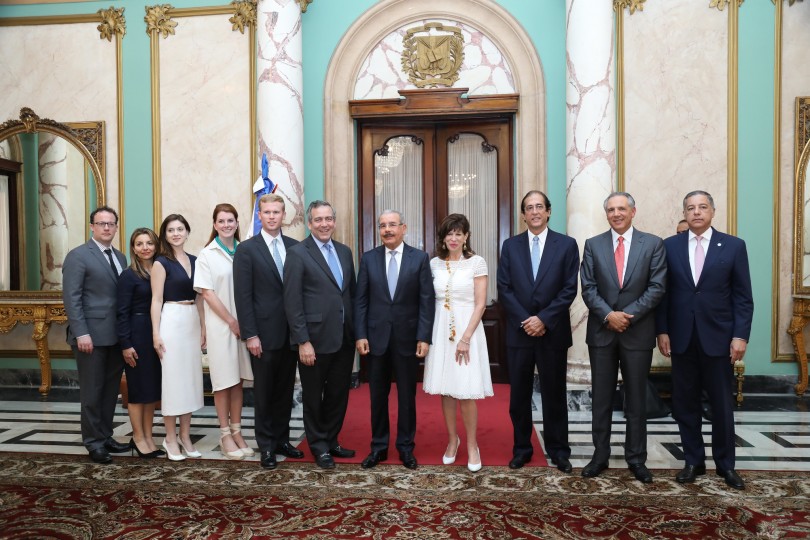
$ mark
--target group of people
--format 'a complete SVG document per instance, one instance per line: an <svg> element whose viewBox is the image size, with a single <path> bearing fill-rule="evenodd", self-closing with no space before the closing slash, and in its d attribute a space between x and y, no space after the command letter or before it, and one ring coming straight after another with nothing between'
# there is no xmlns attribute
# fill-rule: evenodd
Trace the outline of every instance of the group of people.
<svg viewBox="0 0 810 540"><path fill-rule="evenodd" d="M304 431L318 467L335 468L334 457L351 458L356 452L340 445L355 352L366 358L371 400L371 445L363 469L387 460L390 434L388 400L392 379L397 380L398 410L395 445L403 466L415 470L416 394L419 360L425 359L423 391L440 395L448 440L442 463L453 464L462 441L456 422L460 412L469 470L483 467L477 439L477 400L493 395L486 339L481 321L486 306L487 262L472 250L468 218L450 213L437 228L435 257L404 243L407 227L399 210L383 209L378 222L381 245L363 254L357 274L349 247L333 239L337 216L329 202L317 200L306 209L309 236L300 242L281 234L286 209L282 197L267 193L256 204L262 230L241 244L237 210L227 203L215 206L210 241L197 258L183 250L191 228L181 214L166 216L158 235L146 228L135 229L130 240L131 264L112 245L119 217L112 208L102 206L90 215L92 238L69 253L63 265L65 306L79 375L83 442L95 462L108 463L111 453L135 450L142 457L199 458L190 433L191 413L203 406L201 349L207 350L223 455L233 460L254 454L241 435L242 383L254 381L255 437L262 468L277 468L277 455L301 459L304 453L289 442L289 429L296 367L302 384ZM571 472L566 389L567 351L573 343L569 310L581 281L583 299L589 310L586 336L592 369L594 454L581 476L595 477L608 467L613 397L620 370L624 382L627 425L625 459L638 481L652 482L646 462L646 382L656 341L661 354L672 357L673 402L687 463L675 479L688 483L706 471L701 426L700 391L707 391L713 412L712 447L718 474L731 486L742 490L744 483L734 469L734 429L731 400L732 363L743 357L750 332L753 305L745 242L711 228L715 205L709 193L697 190L684 197L683 210L689 232L665 240L632 227L636 201L627 193L612 193L603 203L610 230L586 241L581 265L576 240L548 228L552 205L544 192L529 191L520 203L528 230L503 242L497 274L498 296L504 310L513 440L511 468L519 469L532 459L532 396L535 368L540 373L545 451L560 471ZM112 420L122 369L126 369L133 436L128 446L112 439ZM152 439L154 412L159 405L167 431L160 451Z"/></svg>

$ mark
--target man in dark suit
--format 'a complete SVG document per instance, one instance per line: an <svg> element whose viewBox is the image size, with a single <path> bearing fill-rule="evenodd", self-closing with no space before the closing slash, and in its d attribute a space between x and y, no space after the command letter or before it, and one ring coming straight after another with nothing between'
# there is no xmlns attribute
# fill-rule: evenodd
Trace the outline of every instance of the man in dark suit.
<svg viewBox="0 0 810 540"><path fill-rule="evenodd" d="M390 434L388 404L392 373L396 376L398 413L396 446L404 466L410 469L417 469L417 461L413 454L416 428L416 412L415 399L419 359L427 355L432 336L433 321L435 314L435 296L428 254L403 243L407 227L400 212L386 209L379 217L379 230L383 245L364 253L360 263L355 300L355 324L356 348L360 355L366 355L370 390L372 437L370 454L362 462L362 468L370 468L387 459Z"/></svg>
<svg viewBox="0 0 810 540"><path fill-rule="evenodd" d="M320 467L330 469L335 467L333 457L354 457L355 451L341 447L337 441L347 407L355 349L352 305L356 284L352 253L348 247L332 239L336 223L335 213L330 203L317 200L309 204L307 215L310 237L289 249L284 270L284 305L290 328L291 343L298 348L299 370L303 392L303 420L308 443Z"/></svg>
<svg viewBox="0 0 810 540"><path fill-rule="evenodd" d="M99 464L112 462L110 454L129 451L130 446L113 440L113 420L124 364L116 327L117 278L127 265L125 256L111 245L117 231L118 216L114 209L103 205L90 214L92 239L68 252L63 265L63 299L68 320L67 339L76 358L79 381L82 439L91 459Z"/></svg>
<svg viewBox="0 0 810 540"><path fill-rule="evenodd" d="M711 226L715 211L714 200L706 191L692 191L683 200L684 215L689 225L689 234L676 234L665 241L668 266L667 290L656 316L659 349L662 354L672 358L673 416L678 423L685 456L685 468L676 475L678 483L694 482L696 476L705 474L705 451L701 430L701 390L708 392L712 413L712 452L717 472L731 488L744 489L744 482L735 470L735 435L732 398L733 384L733 364L744 357L752 325L753 302L747 250L743 240L718 231Z"/></svg>
<svg viewBox="0 0 810 540"><path fill-rule="evenodd" d="M659 237L635 229L631 224L636 211L634 198L628 193L614 192L603 202L610 230L585 241L581 273L582 298L589 310L586 335L591 367L592 391L592 430L595 449L592 459L581 472L583 477L595 477L607 468L611 450L612 403L620 367L625 391L624 407L626 422L625 460L637 479L645 483L652 482L652 476L645 464L647 458L646 423L646 389L655 341L655 309L663 296L667 269L663 242Z"/></svg>
<svg viewBox="0 0 810 540"><path fill-rule="evenodd" d="M552 205L546 195L539 191L529 191L521 201L521 212L529 230L503 242L497 276L499 296L507 315L506 338L508 354L507 359L510 387L510 415L514 430L513 457L509 464L511 469L519 469L532 458L531 432L533 428L531 404L535 366L539 374L543 414L543 435L546 451L552 462L563 472L572 472L569 456L566 373L567 369L567 350L572 344L569 308L576 296L579 255L576 240L548 229Z"/></svg>
<svg viewBox="0 0 810 540"><path fill-rule="evenodd" d="M282 234L281 230L285 214L284 198L274 194L265 194L258 201L258 213L262 228L260 233L239 244L233 262L234 296L241 336L246 336L246 344L251 356L251 362L254 378L255 435L260 452L260 465L268 469L275 469L277 465L276 454L302 459L304 453L290 444L289 431L297 362L295 354L290 348L289 328L284 310L283 295L283 270L287 252L297 241Z"/></svg>

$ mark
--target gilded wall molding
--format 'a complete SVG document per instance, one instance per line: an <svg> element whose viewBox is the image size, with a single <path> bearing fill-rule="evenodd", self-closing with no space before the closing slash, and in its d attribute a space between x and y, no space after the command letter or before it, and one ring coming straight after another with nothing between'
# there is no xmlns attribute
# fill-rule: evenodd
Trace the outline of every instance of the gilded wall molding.
<svg viewBox="0 0 810 540"><path fill-rule="evenodd" d="M403 50L401 58L402 71L408 75L408 80L418 88L434 87L438 85L450 87L458 80L460 71L464 58L464 38L460 27L452 26L445 26L441 23L433 22L421 26L409 28L403 37ZM450 33L431 33L432 30Z"/></svg>
<svg viewBox="0 0 810 540"><path fill-rule="evenodd" d="M795 124L795 128L796 138L794 146L794 163L798 163L801 154L805 146L810 139L810 97L796 97Z"/></svg>
<svg viewBox="0 0 810 540"><path fill-rule="evenodd" d="M709 8L715 8L719 10L719 11L723 11L727 5L731 6L735 2L732 0L711 0L710 3ZM739 8L742 4L744 0L737 0L736 7Z"/></svg>
<svg viewBox="0 0 810 540"><path fill-rule="evenodd" d="M144 20L147 26L146 33L151 37L162 35L164 39L170 35L174 35L177 22L171 19L171 12L174 8L169 4L149 6L145 7L146 14Z"/></svg>
<svg viewBox="0 0 810 540"><path fill-rule="evenodd" d="M314 0L297 0L301 8L301 12L304 13L306 12L308 7Z"/></svg>
<svg viewBox="0 0 810 540"><path fill-rule="evenodd" d="M106 39L111 42L113 37L120 35L122 38L126 33L126 21L124 15L124 8L118 8L111 7L107 10L102 9L97 12L101 17L102 21L97 28L100 33L101 39Z"/></svg>
<svg viewBox="0 0 810 540"><path fill-rule="evenodd" d="M781 128L782 120L781 107L782 79L781 75L782 53L782 20L783 2L774 0L775 7L775 48L774 71L774 143L773 172L774 184L772 242L774 253L772 264L771 335L771 354L772 362L794 361L794 354L779 354L779 302L781 274L780 269L780 242L781 208L780 200L781 194Z"/></svg>
<svg viewBox="0 0 810 540"><path fill-rule="evenodd" d="M613 7L614 7L614 11L619 12L627 8L629 11L630 16L636 12L634 11L643 11L643 5L647 0L614 0Z"/></svg>
<svg viewBox="0 0 810 540"><path fill-rule="evenodd" d="M232 23L232 30L239 30L243 35L246 27L249 28L255 27L257 18L257 4L255 0L236 0L232 2L234 15L228 21Z"/></svg>

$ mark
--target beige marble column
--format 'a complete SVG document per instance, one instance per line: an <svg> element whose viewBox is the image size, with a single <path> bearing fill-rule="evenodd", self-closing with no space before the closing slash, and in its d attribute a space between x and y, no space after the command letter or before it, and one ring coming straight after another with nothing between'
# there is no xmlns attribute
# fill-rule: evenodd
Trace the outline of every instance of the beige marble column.
<svg viewBox="0 0 810 540"><path fill-rule="evenodd" d="M296 0L261 0L258 5L257 20L258 57L257 62L258 83L257 116L258 154L255 158L261 164L262 154L266 154L269 164L269 177L278 187L275 193L285 198L286 212L285 233L300 240L305 236L304 177L303 90L302 57L301 6Z"/></svg>
<svg viewBox="0 0 810 540"><path fill-rule="evenodd" d="M68 143L60 137L47 133L39 133L39 216L40 286L41 290L61 290L61 267L68 250L67 157Z"/></svg>
<svg viewBox="0 0 810 540"><path fill-rule="evenodd" d="M616 123L614 76L614 18L612 2L593 2L589 0L566 0L567 110L567 232L576 239L581 251L586 239L608 228L602 205L605 198L616 186ZM569 350L568 383L590 384L590 368L585 340L587 310L579 294L571 308L574 346Z"/></svg>

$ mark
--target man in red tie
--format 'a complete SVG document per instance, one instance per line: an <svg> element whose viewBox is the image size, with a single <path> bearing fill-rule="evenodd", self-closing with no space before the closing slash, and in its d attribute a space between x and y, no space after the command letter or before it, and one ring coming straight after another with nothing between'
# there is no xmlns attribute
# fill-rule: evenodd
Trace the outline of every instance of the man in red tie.
<svg viewBox="0 0 810 540"><path fill-rule="evenodd" d="M634 198L628 193L614 191L603 204L611 230L586 240L580 276L583 300L589 310L586 335L591 367L592 391L592 433L595 450L591 460L582 471L582 477L595 477L607 468L611 450L612 404L620 368L625 391L624 409L626 422L625 460L637 479L645 483L652 482L652 475L646 467L646 389L655 341L654 311L664 294L667 266L662 238L635 229L631 224L636 211Z"/></svg>
<svg viewBox="0 0 810 540"><path fill-rule="evenodd" d="M672 358L673 416L678 423L685 457L685 468L675 476L679 483L695 482L696 476L705 474L705 451L701 429L701 390L707 391L712 411L712 455L718 475L724 478L726 484L736 489L744 489L744 482L735 471L735 435L732 398L733 364L744 357L752 324L753 302L749 266L745 241L718 231L711 226L715 211L714 199L706 191L692 191L683 200L684 215L689 225L689 232L668 238L665 242L669 271L666 293L656 312L657 343L661 354Z"/></svg>

